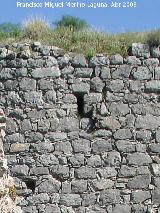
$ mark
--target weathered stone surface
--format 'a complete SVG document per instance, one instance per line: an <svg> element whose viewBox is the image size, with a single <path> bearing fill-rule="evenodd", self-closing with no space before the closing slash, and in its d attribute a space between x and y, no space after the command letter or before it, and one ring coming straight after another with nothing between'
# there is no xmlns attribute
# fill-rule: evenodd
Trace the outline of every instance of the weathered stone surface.
<svg viewBox="0 0 160 213"><path fill-rule="evenodd" d="M31 145L27 144L16 143L12 144L11 145L10 150L11 154L13 152L14 153L21 152L25 152L29 151L29 146Z"/></svg>
<svg viewBox="0 0 160 213"><path fill-rule="evenodd" d="M88 83L80 82L82 83L74 84L72 85L72 89L73 93L78 93L83 94L87 93L88 94L90 90L90 85Z"/></svg>
<svg viewBox="0 0 160 213"><path fill-rule="evenodd" d="M98 55L93 57L92 57L89 64L90 67L94 67L102 65L109 65L110 62L108 57L105 56L101 54Z"/></svg>
<svg viewBox="0 0 160 213"><path fill-rule="evenodd" d="M86 67L86 63L87 65L86 60L84 56L85 55L79 54L78 54L75 56L74 57L72 61L72 65L75 67Z"/></svg>
<svg viewBox="0 0 160 213"><path fill-rule="evenodd" d="M87 181L85 180L75 180L71 182L71 188L73 193L83 193L87 191Z"/></svg>
<svg viewBox="0 0 160 213"><path fill-rule="evenodd" d="M116 131L114 135L114 139L122 140L125 139L131 139L132 137L132 132L128 129L120 129Z"/></svg>
<svg viewBox="0 0 160 213"><path fill-rule="evenodd" d="M127 187L131 189L144 189L148 188L149 185L151 181L151 176L149 175L140 175L136 176L131 180L128 182Z"/></svg>
<svg viewBox="0 0 160 213"><path fill-rule="evenodd" d="M127 166L128 165L122 165L120 170L118 174L119 177L134 177L135 176L137 172L136 168Z"/></svg>
<svg viewBox="0 0 160 213"><path fill-rule="evenodd" d="M108 179L109 180L105 179L102 179L98 180L94 180L90 182L91 186L93 187L95 191L103 190L112 188L114 184L114 182L113 181Z"/></svg>
<svg viewBox="0 0 160 213"><path fill-rule="evenodd" d="M152 72L148 69L150 68L144 67L138 67L137 69L133 69L132 74L134 79L139 80L148 80L152 78Z"/></svg>
<svg viewBox="0 0 160 213"><path fill-rule="evenodd" d="M146 82L145 87L145 91L148 92L158 93L160 90L160 82L157 80L152 80L148 82Z"/></svg>
<svg viewBox="0 0 160 213"><path fill-rule="evenodd" d="M82 200L80 196L81 195L75 194L64 194L60 196L60 202L59 200L60 205L71 206L76 207L81 206L81 202Z"/></svg>
<svg viewBox="0 0 160 213"><path fill-rule="evenodd" d="M148 154L142 153L132 153L134 154L129 154L127 157L127 161L129 165L140 165L138 166L143 165L147 165L152 163L152 159L151 158Z"/></svg>
<svg viewBox="0 0 160 213"><path fill-rule="evenodd" d="M129 114L130 110L127 104L119 103L111 103L110 108L109 106L109 111L110 111L112 116L124 116L128 114Z"/></svg>
<svg viewBox="0 0 160 213"><path fill-rule="evenodd" d="M160 176L160 164L152 164L151 167L152 172L154 176Z"/></svg>
<svg viewBox="0 0 160 213"><path fill-rule="evenodd" d="M153 190L152 199L154 203L155 204L159 205L160 203L160 198L159 200L160 196L160 189L156 188L157 189Z"/></svg>
<svg viewBox="0 0 160 213"><path fill-rule="evenodd" d="M92 179L96 178L95 169L91 167L81 167L75 170L75 176L79 179Z"/></svg>
<svg viewBox="0 0 160 213"><path fill-rule="evenodd" d="M133 191L131 197L132 195L132 199L133 203L141 203L151 198L151 195L149 191L135 191L134 193Z"/></svg>
<svg viewBox="0 0 160 213"><path fill-rule="evenodd" d="M129 65L135 65L133 66L137 65L141 65L141 63L140 59L136 58L136 56L128 56L126 60L126 63Z"/></svg>
<svg viewBox="0 0 160 213"><path fill-rule="evenodd" d="M112 150L112 146L111 143L106 140L102 139L98 139L100 140L93 141L92 148L92 152L98 154L99 154L103 152L111 151Z"/></svg>
<svg viewBox="0 0 160 213"><path fill-rule="evenodd" d="M124 88L124 84L122 80L113 80L111 81L109 86L107 86L107 89L112 92L117 92L117 93L121 92Z"/></svg>
<svg viewBox="0 0 160 213"><path fill-rule="evenodd" d="M36 90L36 80L28 78L24 78L20 81L19 85L21 90L24 91L32 91Z"/></svg>
<svg viewBox="0 0 160 213"><path fill-rule="evenodd" d="M110 64L113 65L122 65L123 63L123 57L119 54L115 54L117 55L112 55L110 58Z"/></svg>
<svg viewBox="0 0 160 213"><path fill-rule="evenodd" d="M58 141L65 140L67 138L67 134L62 132L51 132L47 133L45 137L47 138L45 139L49 139L51 141Z"/></svg>
<svg viewBox="0 0 160 213"><path fill-rule="evenodd" d="M59 181L51 177L47 177L49 178L40 183L38 187L37 188L38 192L41 193L48 193L50 194L59 192L61 185Z"/></svg>
<svg viewBox="0 0 160 213"><path fill-rule="evenodd" d="M132 45L131 52L133 56L140 57L149 58L150 56L149 45L145 44L137 43L133 43Z"/></svg>
<svg viewBox="0 0 160 213"><path fill-rule="evenodd" d="M85 139L78 139L80 140L76 140L72 141L73 151L76 153L86 153L86 154L90 152L91 150L90 145L90 141Z"/></svg>
<svg viewBox="0 0 160 213"><path fill-rule="evenodd" d="M131 153L136 151L136 144L131 142L132 141L123 140L119 140L115 142L116 146L118 150L119 151L123 153Z"/></svg>
<svg viewBox="0 0 160 213"><path fill-rule="evenodd" d="M150 130L158 128L160 125L160 117L157 116L157 117L151 115L147 115L145 116L138 116L135 123L135 127L139 129L148 129Z"/></svg>
<svg viewBox="0 0 160 213"><path fill-rule="evenodd" d="M34 69L31 73L32 77L36 79L44 78L48 77L55 78L60 76L60 70L56 67L52 67L54 68L38 68Z"/></svg>
<svg viewBox="0 0 160 213"><path fill-rule="evenodd" d="M95 70L98 69L100 70L100 75L102 79L110 79L111 78L110 69L111 68L105 67L96 67Z"/></svg>
<svg viewBox="0 0 160 213"><path fill-rule="evenodd" d="M120 199L120 192L118 190L114 189L108 189L104 191L100 194L100 202L101 200L103 205L114 204L119 203Z"/></svg>
<svg viewBox="0 0 160 213"><path fill-rule="evenodd" d="M102 158L105 164L105 165L110 166L116 166L114 167L119 166L120 166L121 161L121 157L119 152L115 151L111 151L113 152L104 153L106 154L102 155Z"/></svg>
<svg viewBox="0 0 160 213"><path fill-rule="evenodd" d="M50 104L52 104L56 103L56 99L57 101L56 97L56 93L53 89L52 91L47 91L44 96L45 103L46 102Z"/></svg>
<svg viewBox="0 0 160 213"><path fill-rule="evenodd" d="M132 68L132 67L128 65L125 65L118 67L114 70L113 70L112 74L112 78L115 79L120 79L129 78Z"/></svg>
<svg viewBox="0 0 160 213"><path fill-rule="evenodd" d="M77 77L87 78L91 77L93 70L92 68L76 68L74 72L74 76Z"/></svg>
<svg viewBox="0 0 160 213"><path fill-rule="evenodd" d="M91 85L91 90L95 92L102 92L103 89L105 85L102 80L98 77L93 77L95 78L92 78L90 83Z"/></svg>
<svg viewBox="0 0 160 213"><path fill-rule="evenodd" d="M131 211L131 206L129 205L124 205L119 204L115 205L115 207L113 209L113 213L130 213Z"/></svg>
<svg viewBox="0 0 160 213"><path fill-rule="evenodd" d="M27 165L17 165L13 167L12 167L11 171L13 175L18 176L27 176L29 171L29 169Z"/></svg>
<svg viewBox="0 0 160 213"><path fill-rule="evenodd" d="M65 117L65 118L60 119L59 128L62 132L66 132L77 131L79 130L79 120L76 118Z"/></svg>
<svg viewBox="0 0 160 213"><path fill-rule="evenodd" d="M99 126L100 128L104 128L108 129L113 130L119 129L121 126L119 122L120 121L117 121L114 117L110 116L109 117L101 118L103 119L99 120Z"/></svg>
<svg viewBox="0 0 160 213"><path fill-rule="evenodd" d="M148 67L153 67L151 68L156 67L159 65L159 60L156 58L150 58L145 60L144 59L143 64Z"/></svg>
<svg viewBox="0 0 160 213"><path fill-rule="evenodd" d="M36 91L33 91L29 92L25 92L24 95L24 99L27 106L33 107L37 106L41 106L43 102L42 99L42 93L41 91L37 92Z"/></svg>

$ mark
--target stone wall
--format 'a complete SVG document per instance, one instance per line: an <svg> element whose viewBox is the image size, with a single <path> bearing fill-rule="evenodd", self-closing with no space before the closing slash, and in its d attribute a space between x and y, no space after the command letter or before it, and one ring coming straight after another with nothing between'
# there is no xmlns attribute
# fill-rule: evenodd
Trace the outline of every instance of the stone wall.
<svg viewBox="0 0 160 213"><path fill-rule="evenodd" d="M21 208L16 206L16 200L17 198L15 186L13 178L11 178L8 174L7 160L5 157L3 147L3 142L5 134L6 123L6 119L3 110L0 109L0 213L22 213Z"/></svg>
<svg viewBox="0 0 160 213"><path fill-rule="evenodd" d="M160 68L159 64L160 50L155 48L151 50L147 45L133 44L128 57L124 58L117 54L110 57L100 54L88 60L82 55L67 54L61 49L54 47L48 47L36 42L32 45L24 44L15 44L10 47L1 47L0 52L0 107L4 110L7 117L7 123L4 147L8 160L9 169L16 182L17 195L19 196L18 205L22 207L24 213L146 213L160 213L160 95Z"/></svg>

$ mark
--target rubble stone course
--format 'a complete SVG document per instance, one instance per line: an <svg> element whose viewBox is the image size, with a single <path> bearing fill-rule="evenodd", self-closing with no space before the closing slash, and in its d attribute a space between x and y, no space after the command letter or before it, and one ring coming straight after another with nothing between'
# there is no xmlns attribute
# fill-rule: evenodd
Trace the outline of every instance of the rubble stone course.
<svg viewBox="0 0 160 213"><path fill-rule="evenodd" d="M159 54L152 49L151 52L148 45L138 44L133 44L128 57L124 58L118 54L107 56L99 54L88 60L81 54L66 53L61 49L53 46L47 47L37 42L30 46L28 52L19 54L13 50L7 51L4 45L0 52L0 105L6 116L6 134L3 147L8 160L10 175L14 178L18 199L17 208L21 206L23 213L160 213L160 208L160 80ZM0 125L3 126L3 118L0 118Z"/></svg>

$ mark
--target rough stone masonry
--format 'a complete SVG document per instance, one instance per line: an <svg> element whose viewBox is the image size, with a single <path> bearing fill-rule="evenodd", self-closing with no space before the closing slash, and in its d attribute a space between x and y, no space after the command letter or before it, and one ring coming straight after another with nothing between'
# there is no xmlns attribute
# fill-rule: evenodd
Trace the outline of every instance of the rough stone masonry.
<svg viewBox="0 0 160 213"><path fill-rule="evenodd" d="M6 114L6 134L4 144L4 149L7 156L10 173L15 180L18 199L18 204L24 213L160 213L160 79L160 68L159 64L160 52L158 48L150 49L148 45L140 44L133 44L129 56L125 58L118 54L111 56L99 54L88 60L81 54L66 53L60 48L46 46L36 42L31 45L25 44L14 44L10 47L6 46L0 48L0 106Z"/></svg>

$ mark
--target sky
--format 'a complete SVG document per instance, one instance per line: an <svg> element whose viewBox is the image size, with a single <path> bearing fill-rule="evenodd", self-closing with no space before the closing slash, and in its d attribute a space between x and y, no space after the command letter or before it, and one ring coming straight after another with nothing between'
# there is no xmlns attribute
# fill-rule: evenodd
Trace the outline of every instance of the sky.
<svg viewBox="0 0 160 213"><path fill-rule="evenodd" d="M17 23L23 23L27 18L32 16L45 17L51 25L55 21L61 19L62 15L70 15L78 17L86 20L88 24L94 28L102 31L106 31L114 33L126 32L145 31L151 30L155 29L160 28L160 0L119 0L115 1L109 0L50 0L52 1L46 0L1 0L0 5L0 23L8 22ZM43 7L41 8L17 8L17 2L24 3L42 3ZM63 3L63 8L45 8L44 6L45 2L57 3L56 2ZM66 6L66 2L75 3L86 3L84 8L80 7L70 8ZM104 8L87 8L92 3L96 4L101 2L108 4L108 6ZM121 7L127 5L127 2L132 5L132 1L136 3L136 7L127 7L129 8ZM120 7L111 7L112 3L121 3Z"/></svg>

